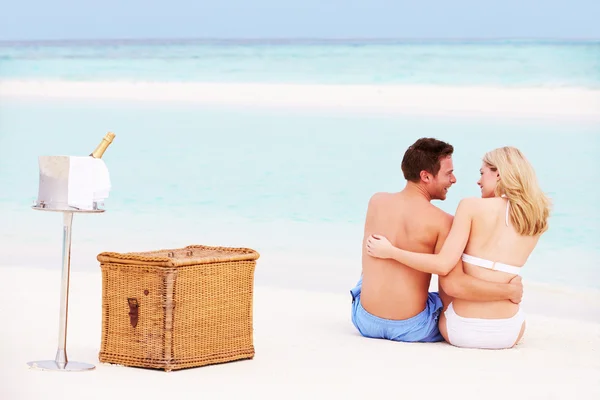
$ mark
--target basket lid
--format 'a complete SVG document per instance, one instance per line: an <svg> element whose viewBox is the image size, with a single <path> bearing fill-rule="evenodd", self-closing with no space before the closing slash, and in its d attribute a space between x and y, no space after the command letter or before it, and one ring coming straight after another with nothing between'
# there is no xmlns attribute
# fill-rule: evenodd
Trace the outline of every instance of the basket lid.
<svg viewBox="0 0 600 400"><path fill-rule="evenodd" d="M149 265L173 267L233 261L257 260L260 257L257 251L247 248L217 247L198 245L191 245L183 248L158 250L154 251L121 253L113 252L103 252L97 255L97 261L107 263Z"/></svg>

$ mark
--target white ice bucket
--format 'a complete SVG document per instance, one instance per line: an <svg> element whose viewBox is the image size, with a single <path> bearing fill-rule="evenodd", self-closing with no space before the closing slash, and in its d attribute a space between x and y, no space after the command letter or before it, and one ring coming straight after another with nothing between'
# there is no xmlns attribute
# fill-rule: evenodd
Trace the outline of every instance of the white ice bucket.
<svg viewBox="0 0 600 400"><path fill-rule="evenodd" d="M108 198L111 187L109 171L102 159L90 157L72 156L39 156L39 185L37 203L37 207L61 210L69 209L82 210L93 210L103 205L104 200Z"/></svg>

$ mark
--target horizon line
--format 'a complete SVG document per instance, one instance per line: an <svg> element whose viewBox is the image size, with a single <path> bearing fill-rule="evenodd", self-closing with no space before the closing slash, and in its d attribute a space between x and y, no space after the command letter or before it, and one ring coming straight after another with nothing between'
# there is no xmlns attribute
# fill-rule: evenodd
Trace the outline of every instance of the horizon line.
<svg viewBox="0 0 600 400"><path fill-rule="evenodd" d="M252 43L265 43L318 42L322 43L329 42L409 42L419 41L424 42L429 41L446 42L469 41L485 42L500 41L538 41L579 42L600 41L600 37L529 37L525 36L513 37L509 36L487 37L360 37L355 37L240 37L175 37L103 38L76 38L54 39L6 39L0 38L0 44L55 43L72 43L95 42L103 43L118 42L122 43L127 42L204 42L241 43L245 42Z"/></svg>

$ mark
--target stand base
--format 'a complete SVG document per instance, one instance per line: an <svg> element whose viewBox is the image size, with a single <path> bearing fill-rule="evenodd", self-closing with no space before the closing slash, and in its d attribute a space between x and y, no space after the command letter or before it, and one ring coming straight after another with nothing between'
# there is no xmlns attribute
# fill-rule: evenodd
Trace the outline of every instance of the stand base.
<svg viewBox="0 0 600 400"><path fill-rule="evenodd" d="M64 368L62 368L53 360L46 360L42 361L35 361L26 363L31 367L29 368L47 371L56 371L75 372L91 370L95 369L95 365L80 362L76 362L72 361L67 362Z"/></svg>

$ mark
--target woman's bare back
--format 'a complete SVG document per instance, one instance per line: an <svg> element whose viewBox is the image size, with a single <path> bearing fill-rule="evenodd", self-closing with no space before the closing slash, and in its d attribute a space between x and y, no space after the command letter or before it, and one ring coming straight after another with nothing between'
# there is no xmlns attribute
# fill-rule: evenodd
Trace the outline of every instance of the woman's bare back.
<svg viewBox="0 0 600 400"><path fill-rule="evenodd" d="M476 199L472 202L472 223L469 238L464 253L470 256L518 267L524 267L531 253L539 240L539 236L521 236L515 230L507 216L507 209L510 205L507 199L500 197ZM464 317L481 318L508 318L516 314L519 306L507 300L492 302L474 302L454 298L453 305L458 314ZM507 283L516 275L508 272L488 269L463 261L463 266L465 273L476 278L493 282Z"/></svg>

